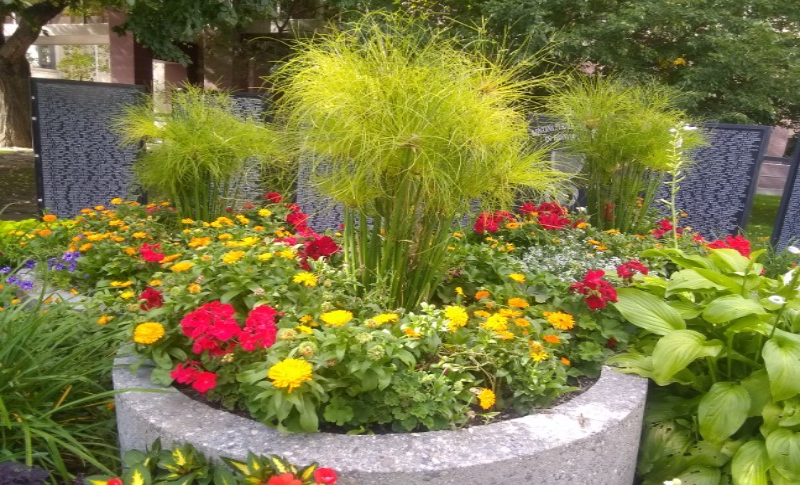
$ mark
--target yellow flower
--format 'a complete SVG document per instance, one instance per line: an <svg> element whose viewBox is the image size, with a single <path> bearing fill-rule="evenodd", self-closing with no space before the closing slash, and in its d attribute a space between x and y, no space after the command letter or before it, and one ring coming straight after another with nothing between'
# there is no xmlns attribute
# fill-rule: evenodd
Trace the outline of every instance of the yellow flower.
<svg viewBox="0 0 800 485"><path fill-rule="evenodd" d="M491 316L491 313L488 312L484 310L478 310L473 312L474 316L479 317L487 318Z"/></svg>
<svg viewBox="0 0 800 485"><path fill-rule="evenodd" d="M545 316L548 322L555 328L559 330L566 331L572 329L574 326L574 319L572 315L566 313L560 312L545 312L544 316Z"/></svg>
<svg viewBox="0 0 800 485"><path fill-rule="evenodd" d="M484 329L496 332L501 332L507 330L508 319L499 314L495 314L490 317L484 322L481 325Z"/></svg>
<svg viewBox="0 0 800 485"><path fill-rule="evenodd" d="M561 363L566 366L570 366L571 364L570 360L565 357L562 357L560 360Z"/></svg>
<svg viewBox="0 0 800 485"><path fill-rule="evenodd" d="M480 407L485 410L490 409L494 405L496 401L496 397L493 391L484 387L477 395L479 402Z"/></svg>
<svg viewBox="0 0 800 485"><path fill-rule="evenodd" d="M498 312L501 316L508 318L515 318L520 317L522 316L522 312L518 310L514 310L505 308L501 308Z"/></svg>
<svg viewBox="0 0 800 485"><path fill-rule="evenodd" d="M130 256L134 256L137 255L137 251L135 248L127 247L129 248L124 248L123 251L126 254Z"/></svg>
<svg viewBox="0 0 800 485"><path fill-rule="evenodd" d="M114 281L110 282L110 286L115 287L128 288L126 287L132 286L133 282L129 280L127 281Z"/></svg>
<svg viewBox="0 0 800 485"><path fill-rule="evenodd" d="M189 241L188 246L192 248L198 248L196 247L206 246L211 243L212 240L211 237L194 237Z"/></svg>
<svg viewBox="0 0 800 485"><path fill-rule="evenodd" d="M259 254L257 258L261 261L267 261L273 258L273 254L271 253L261 253L263 254Z"/></svg>
<svg viewBox="0 0 800 485"><path fill-rule="evenodd" d="M296 253L294 249L292 248L288 248L286 249L281 251L277 253L279 256L288 259L293 259L296 257Z"/></svg>
<svg viewBox="0 0 800 485"><path fill-rule="evenodd" d="M495 335L499 338L503 340L510 340L515 338L515 335L511 332L506 330L504 331L496 332Z"/></svg>
<svg viewBox="0 0 800 485"><path fill-rule="evenodd" d="M104 325L108 324L112 319L113 321L113 317L105 314L102 315L102 316L98 318L97 323L99 325Z"/></svg>
<svg viewBox="0 0 800 485"><path fill-rule="evenodd" d="M311 273L307 272L301 272L293 276L292 282L302 284L308 287L313 287L317 286L317 276Z"/></svg>
<svg viewBox="0 0 800 485"><path fill-rule="evenodd" d="M42 220L47 223L51 223L56 221L57 220L57 216L53 214L47 214L42 217Z"/></svg>
<svg viewBox="0 0 800 485"><path fill-rule="evenodd" d="M154 287L161 286L163 285L163 281L159 279L154 279L149 282L149 286Z"/></svg>
<svg viewBox="0 0 800 485"><path fill-rule="evenodd" d="M258 211L258 215L262 217L269 217L272 213L269 209L263 208Z"/></svg>
<svg viewBox="0 0 800 485"><path fill-rule="evenodd" d="M255 226L254 225L253 230L259 232L264 231L264 227L262 226Z"/></svg>
<svg viewBox="0 0 800 485"><path fill-rule="evenodd" d="M119 294L120 298L125 300L133 298L135 295L136 294L132 291L125 291Z"/></svg>
<svg viewBox="0 0 800 485"><path fill-rule="evenodd" d="M109 202L113 205L118 205L123 203L123 199L121 198L114 198Z"/></svg>
<svg viewBox="0 0 800 485"><path fill-rule="evenodd" d="M18 304L21 302L21 299L19 298L14 298L9 302L13 305Z"/></svg>
<svg viewBox="0 0 800 485"><path fill-rule="evenodd" d="M201 291L201 287L198 283L193 283L189 285L187 289L190 294L196 294L200 292Z"/></svg>
<svg viewBox="0 0 800 485"><path fill-rule="evenodd" d="M604 245L600 245L594 248L598 251L603 251L608 250L608 247Z"/></svg>
<svg viewBox="0 0 800 485"><path fill-rule="evenodd" d="M238 214L240 215L236 215L236 219L242 224L245 225L249 224L250 220L246 217L244 215Z"/></svg>
<svg viewBox="0 0 800 485"><path fill-rule="evenodd" d="M678 57L673 61L673 65L678 66L686 65L687 64L686 60L682 57Z"/></svg>
<svg viewBox="0 0 800 485"><path fill-rule="evenodd" d="M195 221L193 219L189 218L184 218L180 221L184 224L193 224Z"/></svg>
<svg viewBox="0 0 800 485"><path fill-rule="evenodd" d="M512 307L517 308L523 309L528 307L529 303L525 300L524 299L515 297L516 298L510 298L508 301L508 305Z"/></svg>
<svg viewBox="0 0 800 485"><path fill-rule="evenodd" d="M105 207L101 205L94 206L94 208L97 211L101 211L105 209Z"/></svg>
<svg viewBox="0 0 800 485"><path fill-rule="evenodd" d="M527 319L523 318L518 318L514 320L514 324L519 327L523 327L522 328L530 326L530 322Z"/></svg>
<svg viewBox="0 0 800 485"><path fill-rule="evenodd" d="M612 228L605 231L607 234L614 235L619 235L622 233L617 229Z"/></svg>
<svg viewBox="0 0 800 485"><path fill-rule="evenodd" d="M505 224L505 228L511 230L513 230L519 228L521 225L519 223L515 222L509 222Z"/></svg>
<svg viewBox="0 0 800 485"><path fill-rule="evenodd" d="M421 335L417 330L413 328L408 327L404 329L403 328L404 335L410 338L419 338Z"/></svg>
<svg viewBox="0 0 800 485"><path fill-rule="evenodd" d="M146 322L139 325L135 328L133 338L134 342L147 345L155 343L165 335L165 328L161 323L155 322Z"/></svg>
<svg viewBox="0 0 800 485"><path fill-rule="evenodd" d="M517 273L513 273L513 274L508 275L510 279L516 282L517 283L524 283L526 280L525 276L522 274Z"/></svg>
<svg viewBox="0 0 800 485"><path fill-rule="evenodd" d="M182 261L173 265L170 269L174 272L181 272L186 271L190 269L194 266L194 263L187 261Z"/></svg>
<svg viewBox="0 0 800 485"><path fill-rule="evenodd" d="M557 344L561 343L561 341L558 335L544 335L542 338L545 342L553 344Z"/></svg>
<svg viewBox="0 0 800 485"><path fill-rule="evenodd" d="M463 238L464 236L464 234L459 232L454 232L453 235L453 237L459 238Z"/></svg>
<svg viewBox="0 0 800 485"><path fill-rule="evenodd" d="M575 227L578 229L584 229L588 227L589 225L588 223L584 222L578 222Z"/></svg>
<svg viewBox="0 0 800 485"><path fill-rule="evenodd" d="M135 232L131 235L135 238L138 239L143 239L147 237L147 236L146 232L138 231L140 232Z"/></svg>
<svg viewBox="0 0 800 485"><path fill-rule="evenodd" d="M288 358L272 366L268 372L267 377L272 380L272 383L275 388L286 389L288 393L301 386L303 382L311 381L313 369L310 363L302 359Z"/></svg>
<svg viewBox="0 0 800 485"><path fill-rule="evenodd" d="M243 258L247 253L244 251L233 251L223 254L222 261L227 264L232 264L237 262Z"/></svg>
<svg viewBox="0 0 800 485"><path fill-rule="evenodd" d="M587 242L589 244L597 246L602 244L601 242L594 239L588 239Z"/></svg>
<svg viewBox="0 0 800 485"><path fill-rule="evenodd" d="M460 296L464 296L465 295L463 289L464 288L458 287L455 288L455 293Z"/></svg>
<svg viewBox="0 0 800 485"><path fill-rule="evenodd" d="M303 334L309 334L309 335L313 333L311 327L304 325L298 325L296 328L297 331Z"/></svg>
<svg viewBox="0 0 800 485"><path fill-rule="evenodd" d="M490 295L489 291L481 290L477 292L476 291L475 298L477 300L479 300L484 298L488 298Z"/></svg>
<svg viewBox="0 0 800 485"><path fill-rule="evenodd" d="M227 233L223 233L218 236L218 239L223 241L233 239L233 237L231 234Z"/></svg>
<svg viewBox="0 0 800 485"><path fill-rule="evenodd" d="M457 306L448 306L445 310L444 316L449 320L448 327L450 331L455 332L459 328L464 327L467 323L469 316L467 312L463 307Z"/></svg>
<svg viewBox="0 0 800 485"><path fill-rule="evenodd" d="M536 341L529 341L530 351L530 358L536 362L540 362L548 358L549 356L544 347L540 342Z"/></svg>
<svg viewBox="0 0 800 485"><path fill-rule="evenodd" d="M350 311L344 310L335 310L328 312L324 313L319 317L326 325L335 327L339 327L344 325L353 319L353 315Z"/></svg>
<svg viewBox="0 0 800 485"><path fill-rule="evenodd" d="M392 313L385 313L376 316L372 318L375 322L379 324L394 323L399 320L399 315Z"/></svg>
<svg viewBox="0 0 800 485"><path fill-rule="evenodd" d="M164 264L169 263L178 259L181 255L181 253L177 253L165 257L160 260L159 263Z"/></svg>

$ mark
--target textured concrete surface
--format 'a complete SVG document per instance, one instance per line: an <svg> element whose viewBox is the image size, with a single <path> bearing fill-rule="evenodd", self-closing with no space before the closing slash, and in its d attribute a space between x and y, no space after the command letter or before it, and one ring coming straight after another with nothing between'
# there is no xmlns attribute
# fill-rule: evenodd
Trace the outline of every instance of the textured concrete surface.
<svg viewBox="0 0 800 485"><path fill-rule="evenodd" d="M142 449L160 436L165 446L188 441L209 457L226 456L243 459L251 449L254 453L283 455L301 466L314 461L339 471L341 485L405 485L428 484L451 485L484 485L497 482L545 485L628 485L632 483L648 381L637 377L620 374L606 367L601 378L591 389L574 399L555 408L525 417L462 430L387 435L283 434L262 424L211 408L172 390L158 393L126 392L115 397L121 450ZM115 388L158 388L149 382L149 369L142 369L134 376L125 365L129 358L119 358L114 377Z"/></svg>

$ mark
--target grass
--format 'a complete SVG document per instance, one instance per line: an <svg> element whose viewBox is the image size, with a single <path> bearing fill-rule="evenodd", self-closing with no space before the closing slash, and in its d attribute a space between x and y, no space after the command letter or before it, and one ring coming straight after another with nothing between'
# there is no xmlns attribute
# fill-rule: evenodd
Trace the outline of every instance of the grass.
<svg viewBox="0 0 800 485"><path fill-rule="evenodd" d="M769 243L773 230L780 204L781 196L775 195L756 194L749 218L746 225L745 234L750 240L760 246L765 246Z"/></svg>

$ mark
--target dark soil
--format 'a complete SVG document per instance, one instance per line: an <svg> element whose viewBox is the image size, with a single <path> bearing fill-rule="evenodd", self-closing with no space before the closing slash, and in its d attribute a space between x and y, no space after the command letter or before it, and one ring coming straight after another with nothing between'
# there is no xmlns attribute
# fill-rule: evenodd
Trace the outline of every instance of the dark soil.
<svg viewBox="0 0 800 485"><path fill-rule="evenodd" d="M580 395L588 390L597 382L598 378L579 377L568 383L577 390L561 395L548 407L535 409L529 414L549 413L553 408L570 400ZM243 409L230 410L223 407L219 401L208 401L204 395L185 385L173 384L176 389L192 399L205 404L217 410L228 412L247 419L253 419L247 411ZM320 431L337 434L346 434L352 430L327 423L321 423ZM503 421L524 416L508 408L494 417L492 422ZM395 433L390 426L376 425L366 433L371 434L386 434ZM475 416L466 427L472 427L484 424L484 420L479 416ZM413 432L423 432L427 430L421 429Z"/></svg>
<svg viewBox="0 0 800 485"><path fill-rule="evenodd" d="M32 150L13 149L9 150L0 148L0 220L22 220L38 216L34 158Z"/></svg>

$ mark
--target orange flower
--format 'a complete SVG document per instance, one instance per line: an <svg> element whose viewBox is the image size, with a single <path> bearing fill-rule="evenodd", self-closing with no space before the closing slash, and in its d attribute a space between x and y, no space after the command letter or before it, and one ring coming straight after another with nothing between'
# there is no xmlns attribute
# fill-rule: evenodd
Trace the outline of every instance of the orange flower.
<svg viewBox="0 0 800 485"><path fill-rule="evenodd" d="M555 335L546 335L541 338L546 342L554 344L557 344L561 343L559 336Z"/></svg>
<svg viewBox="0 0 800 485"><path fill-rule="evenodd" d="M479 300L484 298L488 298L490 295L489 291L481 290L477 292L476 291L475 298L477 300Z"/></svg>
<svg viewBox="0 0 800 485"><path fill-rule="evenodd" d="M523 318L518 318L514 320L514 324L519 327L526 327L530 326L530 322L527 319Z"/></svg>
<svg viewBox="0 0 800 485"><path fill-rule="evenodd" d="M565 357L562 357L560 360L561 363L566 366L570 366L571 364L570 360Z"/></svg>
<svg viewBox="0 0 800 485"><path fill-rule="evenodd" d="M43 229L38 232L39 236L44 237L50 236L52 233L53 232L49 229Z"/></svg>
<svg viewBox="0 0 800 485"><path fill-rule="evenodd" d="M46 214L48 215L44 215L42 219L44 222L51 223L56 221L57 220L57 216L53 214Z"/></svg>
<svg viewBox="0 0 800 485"><path fill-rule="evenodd" d="M528 307L529 303L525 300L521 298L516 297L514 298L510 298L508 301L508 305L512 307L523 309Z"/></svg>

